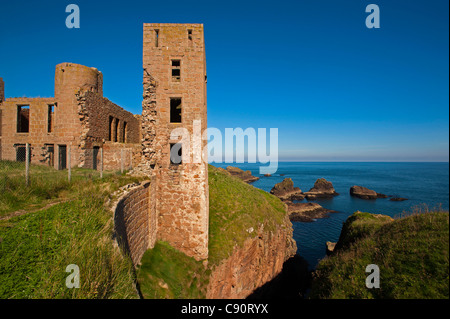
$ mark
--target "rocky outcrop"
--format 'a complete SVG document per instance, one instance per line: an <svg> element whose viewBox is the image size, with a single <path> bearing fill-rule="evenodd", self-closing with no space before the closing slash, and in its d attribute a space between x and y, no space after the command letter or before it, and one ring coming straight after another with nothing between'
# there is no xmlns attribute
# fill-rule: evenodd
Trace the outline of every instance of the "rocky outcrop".
<svg viewBox="0 0 450 319"><path fill-rule="evenodd" d="M326 255L328 256L332 255L332 254L334 251L336 244L336 243L328 241L326 243Z"/></svg>
<svg viewBox="0 0 450 319"><path fill-rule="evenodd" d="M313 222L315 218L316 219L329 217L328 216L329 213L335 213L335 211L326 209L320 205L316 203L297 203L287 202L289 217L291 221L309 222Z"/></svg>
<svg viewBox="0 0 450 319"><path fill-rule="evenodd" d="M284 201L301 200L303 200L305 197L302 192L300 188L296 187L294 187L294 184L291 178L285 178L282 182L278 183L274 186L270 192L272 194Z"/></svg>
<svg viewBox="0 0 450 319"><path fill-rule="evenodd" d="M214 268L211 274L206 295L207 299L240 299L245 298L250 295L258 288L275 278L282 270L284 262L295 255L297 248L292 236L293 231L292 225L286 215L285 222L274 231L265 231L262 226L257 232L255 237L246 239L242 247L235 247L231 256L224 260Z"/></svg>
<svg viewBox="0 0 450 319"><path fill-rule="evenodd" d="M393 197L389 199L391 200L389 201L403 201L408 200L407 198L397 197Z"/></svg>
<svg viewBox="0 0 450 319"><path fill-rule="evenodd" d="M335 190L331 182L328 181L324 178L319 178L321 179L317 179L313 187L309 191L304 193L307 199L311 200L319 198L328 198L339 195Z"/></svg>
<svg viewBox="0 0 450 319"><path fill-rule="evenodd" d="M242 169L235 167L228 166L226 170L231 174L229 175L235 176L247 183L251 183L257 180L259 180L259 177L253 176L249 170L247 171L243 171Z"/></svg>
<svg viewBox="0 0 450 319"><path fill-rule="evenodd" d="M370 199L387 198L388 196L384 194L378 193L373 190L369 189L365 187L355 185L350 188L350 195L354 197L357 197L361 199Z"/></svg>
<svg viewBox="0 0 450 319"><path fill-rule="evenodd" d="M355 185L350 188L350 195L356 197L363 199L376 199L378 198L377 193L373 190L369 189L365 187Z"/></svg>

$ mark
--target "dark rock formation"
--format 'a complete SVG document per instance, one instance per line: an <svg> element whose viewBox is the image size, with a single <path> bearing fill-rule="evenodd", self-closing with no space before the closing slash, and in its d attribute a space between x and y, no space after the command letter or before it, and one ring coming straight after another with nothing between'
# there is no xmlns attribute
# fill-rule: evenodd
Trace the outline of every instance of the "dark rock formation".
<svg viewBox="0 0 450 319"><path fill-rule="evenodd" d="M403 201L408 200L407 198L397 197L393 197L389 199L391 200L389 201Z"/></svg>
<svg viewBox="0 0 450 319"><path fill-rule="evenodd" d="M228 166L226 170L231 174L229 175L235 176L247 183L251 183L257 180L259 180L259 177L256 177L252 175L250 171L244 171L239 168L235 167Z"/></svg>
<svg viewBox="0 0 450 319"><path fill-rule="evenodd" d="M304 298L307 294L308 290L311 286L311 273L308 269L308 264L306 260L299 255L296 254L284 263L281 273L272 280L255 290L252 294L247 297L247 299L271 299L283 301L290 300L299 300Z"/></svg>
<svg viewBox="0 0 450 319"><path fill-rule="evenodd" d="M265 177L271 177L273 175L269 174L264 174Z"/></svg>
<svg viewBox="0 0 450 319"><path fill-rule="evenodd" d="M378 197L377 193L374 191L365 187L355 185L350 188L350 195L356 197L363 199L377 199Z"/></svg>
<svg viewBox="0 0 450 319"><path fill-rule="evenodd" d="M328 198L339 195L334 189L332 183L323 178L317 179L313 187L309 191L304 193L307 199L312 200L310 199L324 198Z"/></svg>
<svg viewBox="0 0 450 319"><path fill-rule="evenodd" d="M365 187L355 185L350 188L350 195L356 197L363 199L371 199L386 198L390 196L384 194L378 193L373 190L369 189Z"/></svg>
<svg viewBox="0 0 450 319"><path fill-rule="evenodd" d="M294 187L294 184L291 178L285 178L282 182L278 183L274 186L270 192L272 194L280 198L281 200L286 201L299 200L303 200L305 196L302 193L301 189L297 187Z"/></svg>
<svg viewBox="0 0 450 319"><path fill-rule="evenodd" d="M326 209L320 205L316 203L297 203L287 202L289 217L291 221L309 222L313 222L315 218L316 219L329 217L328 216L329 213L335 213L335 211Z"/></svg>

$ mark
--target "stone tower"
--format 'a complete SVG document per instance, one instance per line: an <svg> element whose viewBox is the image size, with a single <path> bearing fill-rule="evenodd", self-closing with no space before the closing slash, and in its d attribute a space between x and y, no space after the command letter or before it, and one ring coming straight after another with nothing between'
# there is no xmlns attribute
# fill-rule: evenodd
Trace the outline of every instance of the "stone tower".
<svg viewBox="0 0 450 319"><path fill-rule="evenodd" d="M82 129L78 113L78 107L77 94L81 91L91 91L103 95L103 75L97 69L74 63L59 63L55 69L55 84L54 89L57 106L55 109L55 118L57 119L54 124L54 129L60 143L70 145L72 149L71 156L71 164L79 164L79 152L78 147L80 142L79 140L82 133Z"/></svg>
<svg viewBox="0 0 450 319"><path fill-rule="evenodd" d="M141 169L151 173L153 180L151 192L151 200L150 225L157 229L150 232L156 234L156 239L166 241L177 249L198 260L206 259L208 254L209 195L208 184L208 166L206 157L202 157L201 153L207 142L200 139L207 126L206 86L206 68L203 24L144 24L143 66L144 70L143 82L144 86L142 122L142 141L143 151ZM170 136L177 128L189 133L189 139L181 141ZM181 162L170 156L172 148L177 151L181 146L181 152L173 151L183 156Z"/></svg>

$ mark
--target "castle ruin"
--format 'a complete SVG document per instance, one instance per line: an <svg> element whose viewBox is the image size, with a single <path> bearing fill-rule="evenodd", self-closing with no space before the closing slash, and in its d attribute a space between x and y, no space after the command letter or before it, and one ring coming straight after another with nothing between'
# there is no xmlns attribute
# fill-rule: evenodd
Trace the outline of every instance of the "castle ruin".
<svg viewBox="0 0 450 319"><path fill-rule="evenodd" d="M186 146L178 139L171 138L171 132L178 128L184 129L192 136L202 134L207 126L206 84L207 80L203 24L144 24L143 61L143 92L142 115L134 115L103 97L103 75L97 69L71 63L57 64L55 74L55 96L50 98L5 98L3 78L0 78L0 160L24 161L24 149L27 142L31 147L31 163L46 165L59 169L66 169L69 153L71 166L98 169L99 149L104 150L103 154L112 158L105 160L103 170L118 169L117 153L124 148L133 150L129 165L135 168L134 173L150 176L151 185L139 191L139 201L148 201L147 217L139 208L139 223L125 230L131 238L137 233L145 237L139 244L142 249L152 248L156 240L166 241L175 248L198 260L208 259L209 204L208 167L206 155L199 161L193 160L193 151L203 150L206 145L206 140ZM128 214L137 214L131 207L147 207L130 202L121 208ZM181 161L174 160L170 152L175 149L182 157ZM149 235L142 235L142 228ZM194 129L194 122L198 124Z"/></svg>
<svg viewBox="0 0 450 319"><path fill-rule="evenodd" d="M55 76L54 97L46 98L4 98L4 82L0 77L0 160L25 161L25 146L27 142L30 146L30 163L48 165L57 169L66 169L69 162L74 167L99 169L99 151L101 147L105 150L104 169L109 170L121 168L118 158L121 149L134 150L135 155L127 158L128 162L134 160L136 166L139 159L138 155L140 142L140 118L127 111L103 97L103 75L97 69L71 63L64 63L56 65Z"/></svg>

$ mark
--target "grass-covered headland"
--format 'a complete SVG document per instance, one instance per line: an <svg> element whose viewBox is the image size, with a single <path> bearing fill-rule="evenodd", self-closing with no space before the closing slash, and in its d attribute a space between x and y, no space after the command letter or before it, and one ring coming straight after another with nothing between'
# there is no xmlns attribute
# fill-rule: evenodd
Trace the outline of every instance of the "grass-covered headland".
<svg viewBox="0 0 450 319"><path fill-rule="evenodd" d="M430 212L415 214L394 220L387 216L357 212L348 218L343 227L342 232L336 247L337 251L333 255L322 260L318 265L310 297L315 298L322 298L345 299L351 298L360 299L364 298L429 299L449 298L449 212ZM380 288L367 288L365 282L370 273L364 273L368 264L374 264L379 267L380 281Z"/></svg>

